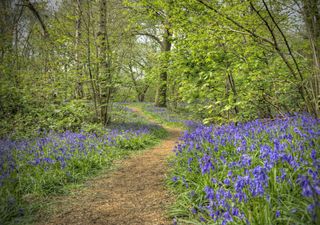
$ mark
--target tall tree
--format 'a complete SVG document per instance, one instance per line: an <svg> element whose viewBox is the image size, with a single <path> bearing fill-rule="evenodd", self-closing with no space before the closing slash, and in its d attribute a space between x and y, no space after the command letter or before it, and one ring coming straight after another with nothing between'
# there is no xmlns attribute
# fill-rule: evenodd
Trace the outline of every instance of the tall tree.
<svg viewBox="0 0 320 225"><path fill-rule="evenodd" d="M310 45L312 61L313 61L313 76L310 83L313 96L313 102L315 106L315 111L318 117L320 116L320 59L320 0L302 0L302 12L305 23L306 30L308 35Z"/></svg>
<svg viewBox="0 0 320 225"><path fill-rule="evenodd" d="M133 31L136 35L141 36L145 36L155 41L159 45L160 64L158 80L158 86L156 95L155 100L155 105L161 107L166 107L167 105L168 74L168 68L169 57L172 45L173 30L172 30L170 22L170 16L171 14L170 9L173 3L171 0L161 1L156 1L144 0L139 2L131 1L127 1L133 16L135 16L133 20L134 26ZM138 17L135 15L139 15Z"/></svg>
<svg viewBox="0 0 320 225"><path fill-rule="evenodd" d="M81 56L82 50L80 46L81 42L82 32L81 30L82 26L82 0L76 0L76 19L75 44L75 53L76 73L77 77L76 86L76 95L78 98L82 98L84 97L84 93L82 81L83 78L82 77L83 73L82 68L83 67L82 58Z"/></svg>
<svg viewBox="0 0 320 225"><path fill-rule="evenodd" d="M97 35L98 37L99 64L99 76L100 98L100 114L101 120L104 125L107 125L110 119L109 111L110 105L109 106L111 95L111 81L110 60L107 56L107 52L110 52L110 48L108 40L106 22L107 24L107 0L100 0L99 9L99 16L100 14L99 23L99 31Z"/></svg>

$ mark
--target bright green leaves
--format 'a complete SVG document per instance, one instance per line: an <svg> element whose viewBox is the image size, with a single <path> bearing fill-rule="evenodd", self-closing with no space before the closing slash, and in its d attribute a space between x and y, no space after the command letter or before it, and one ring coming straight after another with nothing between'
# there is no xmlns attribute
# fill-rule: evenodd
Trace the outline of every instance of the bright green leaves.
<svg viewBox="0 0 320 225"><path fill-rule="evenodd" d="M281 9L285 6L272 2L268 3L272 11L273 19L261 1L244 1L239 2L229 1L204 1L207 5L194 0L174 2L174 14L171 18L174 34L169 73L179 85L179 94L182 101L189 103L189 110L198 112L199 116L207 121L247 120L261 116L266 117L290 111L294 111L301 107L302 100L297 88L299 82L292 76L292 72L284 60L288 59L289 66L294 64L288 55L284 40L280 31L276 29L275 24L272 20L279 21L278 26L283 27L287 40L298 40L297 36L287 31L286 27L292 28L296 26L295 22L290 20L287 13ZM272 27L279 49L275 49L273 37L261 17L265 19ZM260 16L252 8L259 8L261 12ZM300 58L297 64L301 64L304 60ZM285 54L284 58L279 54Z"/></svg>

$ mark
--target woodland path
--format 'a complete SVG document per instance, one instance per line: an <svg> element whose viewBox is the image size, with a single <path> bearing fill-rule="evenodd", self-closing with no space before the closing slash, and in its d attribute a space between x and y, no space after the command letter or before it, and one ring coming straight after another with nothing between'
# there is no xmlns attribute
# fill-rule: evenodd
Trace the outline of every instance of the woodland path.
<svg viewBox="0 0 320 225"><path fill-rule="evenodd" d="M165 211L170 201L170 197L165 188L165 180L167 164L167 157L171 154L180 134L181 130L165 127L169 134L167 138L163 140L156 146L131 157L120 162L118 167L115 171L109 172L91 180L86 183L86 187L76 191L69 196L60 199L52 216L37 224L42 225L71 225L75 224L80 225L120 225L124 224L133 225L161 225L172 224L172 222L166 215ZM143 115L143 113L137 108L131 108L138 114Z"/></svg>

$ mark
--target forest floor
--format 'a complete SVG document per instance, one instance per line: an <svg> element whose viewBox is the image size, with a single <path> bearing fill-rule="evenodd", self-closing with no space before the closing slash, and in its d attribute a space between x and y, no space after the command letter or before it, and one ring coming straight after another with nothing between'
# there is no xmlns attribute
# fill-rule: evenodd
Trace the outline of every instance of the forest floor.
<svg viewBox="0 0 320 225"><path fill-rule="evenodd" d="M167 157L171 154L180 134L181 130L176 128L165 127L169 134L167 138L163 140L156 146L146 150L139 154L118 162L116 171L108 172L90 180L85 184L85 188L81 188L72 192L72 194L55 199L54 209L50 216L40 216L39 225L55 225L65 225L78 224L88 225L95 224L100 225L109 224L107 225L135 224L158 225L173 224L166 214L166 210L169 204L173 200L170 196L165 187L165 181L167 166ZM143 116L143 113L137 108L132 108L134 112ZM151 123L156 122L148 118Z"/></svg>

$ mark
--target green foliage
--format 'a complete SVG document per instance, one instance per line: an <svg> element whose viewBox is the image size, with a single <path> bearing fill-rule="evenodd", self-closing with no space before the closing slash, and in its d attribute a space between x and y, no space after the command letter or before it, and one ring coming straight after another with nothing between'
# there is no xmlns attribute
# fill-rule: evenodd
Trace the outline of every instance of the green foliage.
<svg viewBox="0 0 320 225"><path fill-rule="evenodd" d="M244 121L260 117L272 117L277 114L307 110L308 102L300 96L298 88L301 84L301 80L294 76L279 53L288 54L285 44L281 41L282 37L278 30L273 32L280 44L278 52L274 47L251 35L247 30L253 30L258 36L273 39L266 26L259 25L261 18L251 8L249 1L241 2L208 2L209 7L205 6L198 1L185 1L175 2L171 19L172 25L175 35L173 39L174 48L171 52L171 63L169 68L170 80L170 85L178 85L178 93L173 97L174 101L187 102L190 110L195 113L207 123L214 122L222 123L228 121ZM282 11L282 6L270 2L277 25L283 28L287 39L295 44L298 37L284 29L288 27L293 28L300 25L290 19L288 15ZM309 77L309 71L304 66L307 62L301 57L295 57L303 77ZM272 23L271 19L267 11L261 10L262 16ZM291 45L291 51L300 50L300 45ZM294 66L293 60L288 56L287 60L289 65ZM261 4L257 1L252 3L254 6ZM307 43L300 37L301 43ZM241 24L241 28L235 24Z"/></svg>
<svg viewBox="0 0 320 225"><path fill-rule="evenodd" d="M81 127L92 122L92 116L90 112L90 108L86 102L82 101L76 100L57 105L51 104L43 108L31 108L30 105L27 113L18 113L11 117L6 118L5 122L0 125L0 135L17 139L22 138L30 137L34 137L40 134L44 131L54 131L61 132L67 130L79 131Z"/></svg>

